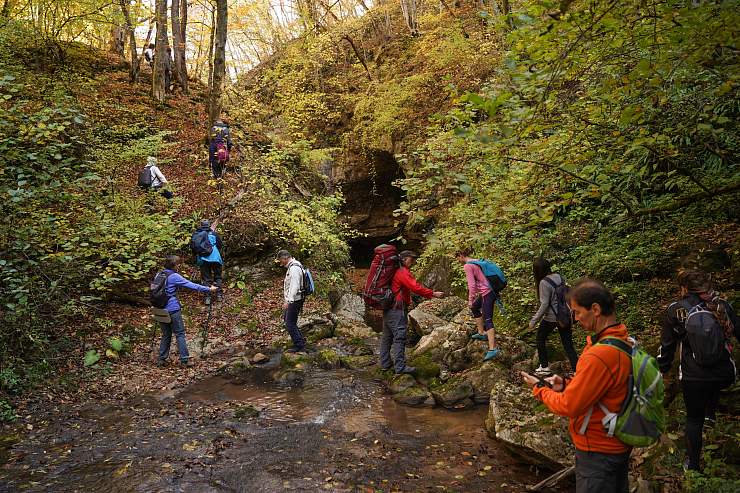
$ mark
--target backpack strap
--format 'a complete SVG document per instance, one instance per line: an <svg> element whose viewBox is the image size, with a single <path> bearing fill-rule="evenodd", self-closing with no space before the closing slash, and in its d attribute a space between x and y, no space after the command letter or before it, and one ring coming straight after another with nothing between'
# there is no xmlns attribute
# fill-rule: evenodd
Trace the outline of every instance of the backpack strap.
<svg viewBox="0 0 740 493"><path fill-rule="evenodd" d="M557 284L551 279L546 276L542 279L545 280L555 291L555 289L563 283ZM554 290L553 292L550 297L549 303L549 307L550 309L556 317L557 319L557 313L556 313L552 304L552 298L555 293ZM562 277L561 275L561 279L562 281Z"/></svg>
<svg viewBox="0 0 740 493"><path fill-rule="evenodd" d="M612 337L606 337L603 339L598 341L596 344L608 345L616 348L620 350L626 354L631 357L632 356L633 346L626 342L620 339Z"/></svg>

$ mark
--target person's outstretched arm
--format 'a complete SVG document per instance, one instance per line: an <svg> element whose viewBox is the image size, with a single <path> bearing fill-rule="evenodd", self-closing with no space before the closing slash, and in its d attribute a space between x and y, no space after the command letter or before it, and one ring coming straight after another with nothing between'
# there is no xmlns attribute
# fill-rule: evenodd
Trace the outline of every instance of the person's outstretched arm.
<svg viewBox="0 0 740 493"><path fill-rule="evenodd" d="M186 279L178 273L174 273L170 275L169 280L177 289L182 288L190 289L201 292L210 292L211 288L210 287L194 283Z"/></svg>

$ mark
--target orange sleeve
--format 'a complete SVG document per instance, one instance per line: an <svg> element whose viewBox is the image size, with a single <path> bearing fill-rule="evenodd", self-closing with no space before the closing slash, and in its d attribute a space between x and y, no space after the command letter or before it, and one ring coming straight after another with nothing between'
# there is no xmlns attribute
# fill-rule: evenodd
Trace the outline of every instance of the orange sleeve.
<svg viewBox="0 0 740 493"><path fill-rule="evenodd" d="M613 384L612 376L605 362L597 356L590 354L585 354L579 359L575 376L567 384L564 391L558 392L546 387L533 387L533 395L544 403L555 414L572 418L576 418L585 414L592 406L598 402Z"/></svg>

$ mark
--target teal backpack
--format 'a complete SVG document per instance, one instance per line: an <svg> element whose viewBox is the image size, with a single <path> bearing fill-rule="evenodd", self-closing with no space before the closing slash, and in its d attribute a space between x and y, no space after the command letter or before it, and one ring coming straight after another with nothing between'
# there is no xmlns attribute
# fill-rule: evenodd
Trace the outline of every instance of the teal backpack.
<svg viewBox="0 0 740 493"><path fill-rule="evenodd" d="M631 358L632 366L628 384L627 394L619 412L611 412L600 402L596 403L605 414L602 423L607 430L607 436L615 436L624 443L636 447L646 447L656 442L665 430L665 420L663 404L664 396L664 383L656 359L640 348L635 340L630 338L631 345L620 339L611 337L606 337L596 343L611 346L627 354ZM593 410L593 406L588 412L578 433L584 435Z"/></svg>

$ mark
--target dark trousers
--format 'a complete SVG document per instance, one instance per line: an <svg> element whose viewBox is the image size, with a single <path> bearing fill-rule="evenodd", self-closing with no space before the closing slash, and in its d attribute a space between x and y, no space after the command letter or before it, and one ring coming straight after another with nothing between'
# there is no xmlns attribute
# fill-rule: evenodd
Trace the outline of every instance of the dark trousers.
<svg viewBox="0 0 740 493"><path fill-rule="evenodd" d="M702 434L705 418L715 419L715 415L721 389L727 386L717 382L690 382L682 381L683 394L687 416L685 433L688 461L688 469L699 470L702 447Z"/></svg>
<svg viewBox="0 0 740 493"><path fill-rule="evenodd" d="M291 338L295 349L301 350L305 349L306 341L299 329L297 325L297 321L302 309L304 301L303 299L288 303L288 306L284 313L284 322Z"/></svg>
<svg viewBox="0 0 740 493"><path fill-rule="evenodd" d="M164 197L168 200L170 200L173 198L173 194L171 191L164 189L161 187L154 187L151 189L158 193Z"/></svg>
<svg viewBox="0 0 740 493"><path fill-rule="evenodd" d="M536 335L537 343L538 356L541 366L548 367L549 363L547 352L546 343L548 337L554 330L558 330L563 347L570 362L571 368L575 372L578 357L573 344L572 330L563 330L558 327L556 322L547 321L543 319L540 324Z"/></svg>
<svg viewBox="0 0 740 493"><path fill-rule="evenodd" d="M172 336L174 332L176 338L180 360L186 362L189 358L189 354L185 336L185 330L181 312L179 310L173 313L170 313L171 323L164 323L160 322L162 333L159 352L159 359L163 361L168 360Z"/></svg>
<svg viewBox="0 0 740 493"><path fill-rule="evenodd" d="M206 286L214 285L218 287L219 293L221 292L222 284L222 264L215 262L210 262L202 261L200 268L202 279L202 284Z"/></svg>
<svg viewBox="0 0 740 493"><path fill-rule="evenodd" d="M494 327L493 320L493 311L495 299L495 295L492 291L484 296L478 296L473 303L471 307L471 313L474 318L478 318L483 317L483 326L486 331Z"/></svg>
<svg viewBox="0 0 740 493"><path fill-rule="evenodd" d="M407 332L407 316L405 308L391 308L383 312L383 330L380 343L380 364L385 369L394 368L396 373L401 373L406 366L405 353L405 347Z"/></svg>
<svg viewBox="0 0 740 493"><path fill-rule="evenodd" d="M576 450L575 460L576 466L576 493L629 493L628 473L630 453L614 454L608 454Z"/></svg>

